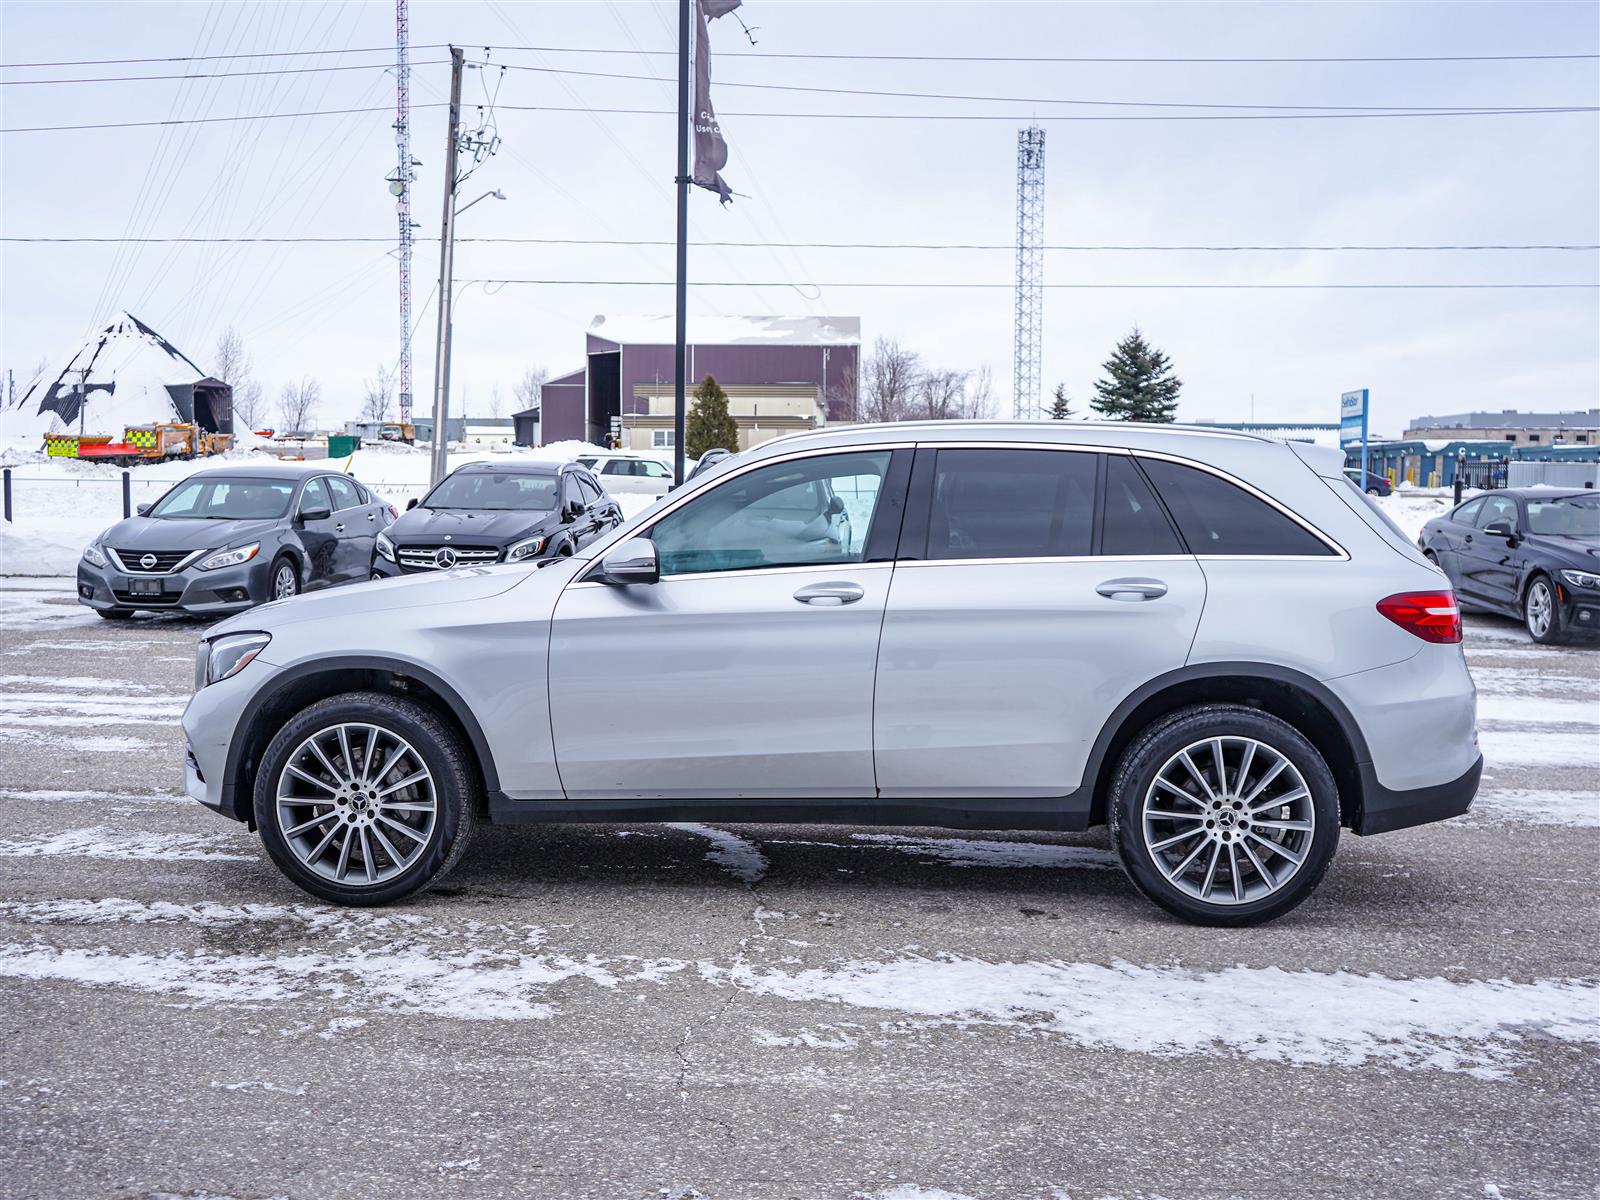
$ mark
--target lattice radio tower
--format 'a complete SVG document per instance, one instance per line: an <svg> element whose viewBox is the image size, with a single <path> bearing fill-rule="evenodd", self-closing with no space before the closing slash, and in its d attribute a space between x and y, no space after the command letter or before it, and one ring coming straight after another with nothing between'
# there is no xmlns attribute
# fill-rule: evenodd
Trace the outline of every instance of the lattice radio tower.
<svg viewBox="0 0 1600 1200"><path fill-rule="evenodd" d="M1040 394L1043 288L1044 165L1045 134L1042 128L1031 126L1018 132L1017 171L1017 213L1013 404L1013 419L1032 419L1040 415Z"/></svg>
<svg viewBox="0 0 1600 1200"><path fill-rule="evenodd" d="M396 62L396 115L397 169L389 179L390 189L397 199L399 286L399 317L400 351L397 367L399 420L407 425L412 421L412 369L411 336L413 226L411 212L411 185L414 179L414 165L410 145L409 93L410 89L408 0L396 0L397 57Z"/></svg>

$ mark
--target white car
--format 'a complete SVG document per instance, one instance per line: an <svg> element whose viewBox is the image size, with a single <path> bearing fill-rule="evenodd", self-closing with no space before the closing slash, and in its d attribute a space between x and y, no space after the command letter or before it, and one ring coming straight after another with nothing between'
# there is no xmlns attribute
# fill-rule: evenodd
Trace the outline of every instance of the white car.
<svg viewBox="0 0 1600 1200"><path fill-rule="evenodd" d="M624 452L610 452L600 455L583 455L574 460L598 477L603 488L610 494L640 494L660 497L666 494L673 485L673 473L671 468L656 458Z"/></svg>

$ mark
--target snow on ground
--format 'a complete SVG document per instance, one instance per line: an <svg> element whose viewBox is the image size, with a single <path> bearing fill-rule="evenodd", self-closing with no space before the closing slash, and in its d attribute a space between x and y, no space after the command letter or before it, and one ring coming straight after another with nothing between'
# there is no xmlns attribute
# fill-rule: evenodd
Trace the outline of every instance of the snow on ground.
<svg viewBox="0 0 1600 1200"><path fill-rule="evenodd" d="M1517 1062L1516 1045L1526 1036L1600 1046L1600 990L1591 982L1567 979L1517 983L1501 980L1394 979L1375 975L1240 967L1208 972L1168 966L1058 962L992 962L949 954L935 958L905 955L886 961L854 961L806 971L699 963L703 980L760 995L889 1011L950 1023L1010 1026L1022 1032L1047 1032L1086 1047L1169 1056L1227 1054L1288 1064L1356 1067L1372 1062L1404 1069L1462 1071L1496 1079Z"/></svg>
<svg viewBox="0 0 1600 1200"><path fill-rule="evenodd" d="M1120 865L1114 854L1090 847L981 839L917 837L892 834L857 834L850 834L853 841L894 850L957 867L989 867L1010 868L1023 867L1117 869Z"/></svg>
<svg viewBox="0 0 1600 1200"><path fill-rule="evenodd" d="M759 883L764 878L769 866L768 861L756 845L731 833L696 823L673 823L669 827L707 839L713 845L704 857L723 868L735 878L748 885Z"/></svg>
<svg viewBox="0 0 1600 1200"><path fill-rule="evenodd" d="M196 837L179 834L136 832L93 827L70 830L52 836L0 841L0 857L11 858L62 856L117 860L167 861L193 860L206 861L257 861L254 853L230 853L220 848L227 845L254 851L254 847L244 837Z"/></svg>
<svg viewBox="0 0 1600 1200"><path fill-rule="evenodd" d="M10 525L0 521L0 575L67 575L72 573L85 545L122 517L121 468L78 460L44 457L33 442L13 442L0 448L0 465L11 466L15 519ZM381 444L363 448L348 458L326 461L329 470L347 470L397 510L427 491L431 460L427 447ZM241 467L278 460L267 451L242 449L220 456L131 467L131 505L154 502L174 483L197 471L219 467ZM598 447L570 440L534 449L493 450L482 448L452 451L447 458L450 469L475 461L570 461L585 452L600 453ZM615 497L628 517L653 503L653 497L632 494Z"/></svg>

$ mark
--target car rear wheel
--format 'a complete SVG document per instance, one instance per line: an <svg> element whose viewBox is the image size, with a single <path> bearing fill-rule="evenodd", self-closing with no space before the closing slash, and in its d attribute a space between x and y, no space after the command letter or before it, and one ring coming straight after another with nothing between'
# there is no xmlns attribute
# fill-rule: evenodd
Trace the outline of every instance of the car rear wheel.
<svg viewBox="0 0 1600 1200"><path fill-rule="evenodd" d="M254 786L254 817L269 855L292 882L324 900L347 905L378 905L420 892L444 876L464 852L474 823L479 789L469 753L456 732L427 707L392 695L367 692L338 695L310 706L279 729L264 753Z"/></svg>
<svg viewBox="0 0 1600 1200"><path fill-rule="evenodd" d="M1531 638L1536 642L1544 644L1558 643L1564 640L1565 634L1560 606L1557 602L1554 588L1548 577L1538 574L1529 584L1524 598L1523 611L1525 626Z"/></svg>
<svg viewBox="0 0 1600 1200"><path fill-rule="evenodd" d="M1314 746L1288 723L1256 709L1233 705L1204 705L1184 709L1157 720L1136 738L1122 756L1111 784L1111 835L1123 865L1135 885L1160 907L1191 922L1217 926L1246 926L1267 922L1293 909L1315 891L1330 863L1339 837L1339 797L1331 771Z"/></svg>

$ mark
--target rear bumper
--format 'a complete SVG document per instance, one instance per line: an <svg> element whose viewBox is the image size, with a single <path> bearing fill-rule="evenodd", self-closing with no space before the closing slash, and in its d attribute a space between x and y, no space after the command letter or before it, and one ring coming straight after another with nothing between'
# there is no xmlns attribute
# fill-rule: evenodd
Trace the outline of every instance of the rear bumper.
<svg viewBox="0 0 1600 1200"><path fill-rule="evenodd" d="M1467 812L1477 791L1483 767L1481 754L1467 771L1457 778L1446 783L1414 789L1396 790L1385 787L1379 780L1371 763L1360 764L1363 798L1361 816L1351 829L1358 835L1383 833L1456 817Z"/></svg>

